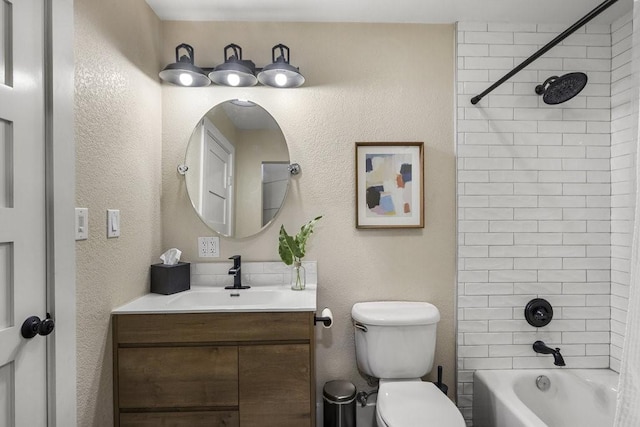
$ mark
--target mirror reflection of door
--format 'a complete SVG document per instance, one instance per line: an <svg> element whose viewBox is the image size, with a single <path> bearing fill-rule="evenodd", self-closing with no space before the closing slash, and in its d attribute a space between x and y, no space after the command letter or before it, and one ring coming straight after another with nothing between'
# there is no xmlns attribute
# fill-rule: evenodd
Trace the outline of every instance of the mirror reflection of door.
<svg viewBox="0 0 640 427"><path fill-rule="evenodd" d="M275 217L283 203L287 193L290 174L288 162L262 162L262 226L266 225Z"/></svg>
<svg viewBox="0 0 640 427"><path fill-rule="evenodd" d="M204 118L200 125L201 147L200 184L199 199L198 203L200 215L207 224L226 235L232 235L234 212L233 193L235 148L224 136L208 119Z"/></svg>
<svg viewBox="0 0 640 427"><path fill-rule="evenodd" d="M189 167L184 180L193 206L199 217L214 231L227 237L242 238L255 235L271 223L284 203L290 180L290 174L278 175L277 179L268 178L274 183L266 185L274 196L268 196L268 212L263 212L263 164L279 164L280 170L286 170L290 161L288 147L283 133L275 120L266 110L255 103L245 100L230 100L217 105L208 111L195 127L185 153L185 165Z"/></svg>

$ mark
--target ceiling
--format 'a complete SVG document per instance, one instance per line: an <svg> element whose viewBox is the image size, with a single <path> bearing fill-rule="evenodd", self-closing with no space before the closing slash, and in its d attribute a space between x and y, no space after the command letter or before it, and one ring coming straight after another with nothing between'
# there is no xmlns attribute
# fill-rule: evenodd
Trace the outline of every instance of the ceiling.
<svg viewBox="0 0 640 427"><path fill-rule="evenodd" d="M384 23L424 23L487 22L555 23L572 24L600 4L602 0L179 0L145 0L162 20L213 21L311 22L361 22ZM632 9L633 0L619 0L592 22L598 23L610 23Z"/></svg>
<svg viewBox="0 0 640 427"><path fill-rule="evenodd" d="M279 126L273 117L264 109L260 106L250 101L236 100L231 100L220 104L230 120L231 120L237 129L244 130L280 130Z"/></svg>

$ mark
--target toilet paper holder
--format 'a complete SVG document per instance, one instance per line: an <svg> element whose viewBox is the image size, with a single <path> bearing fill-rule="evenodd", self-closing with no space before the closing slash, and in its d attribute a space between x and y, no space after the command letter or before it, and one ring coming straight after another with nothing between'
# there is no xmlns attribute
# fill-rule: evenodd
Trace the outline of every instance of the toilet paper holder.
<svg viewBox="0 0 640 427"><path fill-rule="evenodd" d="M322 316L316 316L314 313L314 325L315 325L319 322L321 322L325 328L327 328L331 327L333 322L333 318L331 310L327 308L325 308L322 312Z"/></svg>

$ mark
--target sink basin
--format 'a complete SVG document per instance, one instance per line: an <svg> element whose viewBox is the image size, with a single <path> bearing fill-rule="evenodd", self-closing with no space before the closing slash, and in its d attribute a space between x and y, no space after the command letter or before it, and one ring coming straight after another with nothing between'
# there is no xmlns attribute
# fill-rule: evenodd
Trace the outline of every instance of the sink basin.
<svg viewBox="0 0 640 427"><path fill-rule="evenodd" d="M168 306L184 308L193 307L228 307L233 308L247 306L255 306L255 307L276 305L283 306L289 303L293 303L297 299L293 291L280 290L276 289L252 289L241 290L194 290L177 295L171 300L166 302Z"/></svg>
<svg viewBox="0 0 640 427"><path fill-rule="evenodd" d="M151 313L174 312L223 312L232 311L237 312L316 311L316 286L312 285L301 291L292 291L289 286L256 286L249 289L237 290L229 290L219 287L193 287L189 290L177 294L169 295L148 294L129 303L115 310L114 313Z"/></svg>

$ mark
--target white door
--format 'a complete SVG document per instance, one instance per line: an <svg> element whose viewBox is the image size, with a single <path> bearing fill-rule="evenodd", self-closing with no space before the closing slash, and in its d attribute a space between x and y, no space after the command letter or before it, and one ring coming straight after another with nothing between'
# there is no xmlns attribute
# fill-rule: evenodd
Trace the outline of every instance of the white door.
<svg viewBox="0 0 640 427"><path fill-rule="evenodd" d="M217 129L206 117L204 120L202 168L203 177L202 184L202 215L206 223L221 234L229 236L233 235L233 213L234 209L233 202L233 183L235 148Z"/></svg>
<svg viewBox="0 0 640 427"><path fill-rule="evenodd" d="M24 320L33 315L44 317L46 309L46 274L45 201L45 151L43 67L44 53L44 2L40 0L0 0L0 426L33 427L47 426L46 357L46 338L36 335L32 340L21 337L21 327Z"/></svg>

